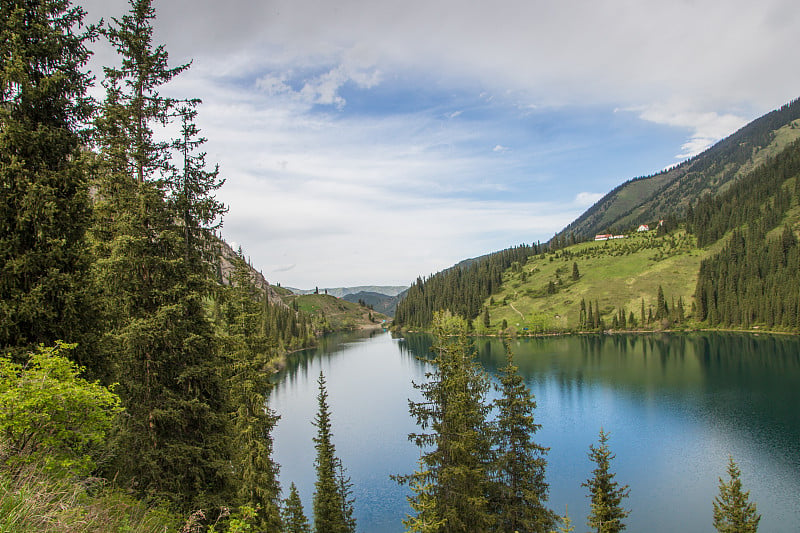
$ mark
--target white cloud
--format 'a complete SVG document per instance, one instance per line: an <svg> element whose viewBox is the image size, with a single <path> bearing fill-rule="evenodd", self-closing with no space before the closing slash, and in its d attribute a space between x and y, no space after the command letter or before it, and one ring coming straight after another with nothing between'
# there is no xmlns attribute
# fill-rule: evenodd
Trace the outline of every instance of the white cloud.
<svg viewBox="0 0 800 533"><path fill-rule="evenodd" d="M686 142L674 148L681 158L693 155L756 116L799 95L800 69L787 67L786 52L800 47L800 5L794 0L703 0L666 2L614 0L543 2L500 0L491 3L454 0L356 1L278 0L180 1L154 0L157 15L155 43L165 43L173 66L194 59L193 67L170 84L165 93L203 98L198 122L208 140L209 161L219 162L228 180L220 195L231 207L224 229L274 280L297 286L408 282L417 274L447 267L464 258L552 235L603 194L574 191L596 187L598 183L576 184L573 176L542 171L531 161L574 152L581 143L560 137L558 146L543 134L539 144L524 144L488 117L505 99L532 118L549 110L592 106L633 110L643 120L687 131ZM480 96L471 102L424 102L401 114L356 118L348 115L347 89L368 90L389 85L404 78L410 95L430 89L443 96L467 88ZM126 0L82 0L92 20L125 14ZM563 188L561 206L526 201L517 192L528 187L542 196L548 182ZM108 48L99 46L95 66L116 60ZM495 139L515 139L513 152L499 143L487 154Z"/></svg>
<svg viewBox="0 0 800 533"><path fill-rule="evenodd" d="M579 192L576 196L573 203L577 207L588 207L592 205L604 197L606 193Z"/></svg>
<svg viewBox="0 0 800 533"><path fill-rule="evenodd" d="M719 114L715 112L701 112L683 111L668 105L655 105L646 109L642 109L639 114L640 118L647 121L676 127L685 128L691 131L691 136L681 147L682 152L676 155L676 159L683 159L697 155L721 139L729 135L743 126L748 122L745 118L731 114Z"/></svg>

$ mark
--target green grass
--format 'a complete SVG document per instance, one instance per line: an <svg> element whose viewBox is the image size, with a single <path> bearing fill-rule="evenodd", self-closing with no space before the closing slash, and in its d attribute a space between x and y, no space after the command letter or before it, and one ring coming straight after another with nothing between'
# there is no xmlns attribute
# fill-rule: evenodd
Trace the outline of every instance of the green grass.
<svg viewBox="0 0 800 533"><path fill-rule="evenodd" d="M109 489L98 479L59 479L33 469L12 475L0 471L0 532L29 533L51 532L56 533L86 533L90 532L105 533L163 533L169 531L179 531L184 519L158 506L149 506L117 490Z"/></svg>
<svg viewBox="0 0 800 533"><path fill-rule="evenodd" d="M625 239L583 243L569 247L554 254L530 257L520 273L510 270L505 273L501 290L484 303L489 307L491 326L487 332L496 332L504 319L518 332L540 333L553 331L576 330L579 325L580 302L583 298L588 303L597 301L606 324L610 324L613 316L622 306L626 309L626 316L632 311L639 320L642 298L647 307L655 304L659 285L663 288L668 304L682 296L688 315L692 303L700 262L717 248L697 250L693 236L680 232L659 239L650 231L646 234L634 234ZM573 262L578 264L580 276L577 282L571 279ZM556 286L556 294L547 294L548 284L552 281Z"/></svg>

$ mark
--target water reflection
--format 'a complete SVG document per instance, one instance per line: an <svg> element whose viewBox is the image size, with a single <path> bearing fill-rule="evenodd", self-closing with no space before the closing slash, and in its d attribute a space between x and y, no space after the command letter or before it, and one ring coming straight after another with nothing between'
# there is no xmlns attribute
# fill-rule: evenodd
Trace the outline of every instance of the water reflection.
<svg viewBox="0 0 800 533"><path fill-rule="evenodd" d="M710 333L688 334L598 335L513 339L509 342L526 383L536 395L540 443L549 447L548 468L552 506L561 512L568 503L574 523L581 524L589 508L580 485L592 469L585 454L601 426L610 431L619 480L631 486L629 531L702 531L710 529L712 501L730 453L742 467L744 483L760 506L762 531L793 531L800 518L800 341L796 337ZM403 531L400 521L407 510L404 492L388 480L388 473L412 472L418 453L404 438L414 427L407 414L407 400L416 394L410 382L424 380L433 339L428 335L410 334L400 338L371 334L326 337L318 348L294 354L271 403L284 416L281 442L275 446L286 475L305 484L304 500L313 492L312 450L299 460L301 445L310 448L316 377L325 368L338 422L333 431L341 438L339 448L359 490L357 505L360 531ZM475 339L476 356L492 377L505 363L505 350L501 338Z"/></svg>

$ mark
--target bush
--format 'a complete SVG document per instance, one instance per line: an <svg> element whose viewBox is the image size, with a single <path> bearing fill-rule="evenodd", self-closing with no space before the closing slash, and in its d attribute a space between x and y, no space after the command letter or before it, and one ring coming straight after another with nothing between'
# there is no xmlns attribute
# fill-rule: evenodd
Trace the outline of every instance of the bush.
<svg viewBox="0 0 800 533"><path fill-rule="evenodd" d="M110 430L114 417L120 412L119 397L97 382L91 383L79 377L81 368L60 354L76 346L59 342L53 347L40 346L37 352L29 354L29 360L24 364L16 364L8 357L0 355L0 437L3 445L0 454L1 465L13 472L28 464L35 463L48 473L60 472L84 477L96 467L95 459L105 447L106 434Z"/></svg>

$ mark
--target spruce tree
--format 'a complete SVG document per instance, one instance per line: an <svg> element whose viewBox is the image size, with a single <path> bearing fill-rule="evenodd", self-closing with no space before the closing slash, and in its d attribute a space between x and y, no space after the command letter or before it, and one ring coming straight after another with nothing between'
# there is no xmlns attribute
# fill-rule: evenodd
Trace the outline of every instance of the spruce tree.
<svg viewBox="0 0 800 533"><path fill-rule="evenodd" d="M43 0L39 1L3 0L0 4L0 350L23 357L36 346L61 340L80 344L70 355L97 377L105 364L95 359L94 337L97 327L94 302L88 277L90 259L85 237L90 218L86 159L81 153L87 137L84 129L93 112L93 105L86 93L93 79L82 70L91 56L85 44L97 35L96 27L83 27L84 11L67 0Z"/></svg>
<svg viewBox="0 0 800 533"><path fill-rule="evenodd" d="M657 297L656 312L655 316L656 320L668 318L668 310L666 300L663 289L660 284L658 287Z"/></svg>
<svg viewBox="0 0 800 533"><path fill-rule="evenodd" d="M275 342L262 334L262 306L258 296L259 290L250 283L250 271L244 261L235 261L231 284L224 293L223 314L226 334L223 338L223 350L227 357L226 365L232 371L228 384L233 425L232 434L233 469L239 503L257 509L257 526L262 530L276 531L280 525L279 507L280 487L278 480L278 466L272 459L273 444L272 432L279 418L272 410L266 407L267 396L271 388L269 365L276 354Z"/></svg>
<svg viewBox="0 0 800 533"><path fill-rule="evenodd" d="M740 478L741 473L732 457L730 456L727 470L729 477L728 483L719 478L719 493L713 503L713 524L716 530L723 533L756 533L761 518L756 509L756 504L749 501L749 491L742 491L742 486Z"/></svg>
<svg viewBox="0 0 800 533"><path fill-rule="evenodd" d="M214 291L214 266L205 260L215 219L222 209L212 198L216 177L202 190L193 189L191 198L186 192L188 182L201 180L188 165L176 170L170 166L170 142L158 140L153 128L168 124L175 113L175 102L159 95L158 88L189 66L169 67L165 47L152 45L154 12L150 0L130 0L130 13L113 21L103 32L122 58L120 68L105 68L106 98L96 125L101 174L97 187L97 219L94 232L98 261L98 279L105 288L110 331L107 348L116 355L118 388L127 412L117 440L116 478L131 484L138 493L170 501L180 510L215 507L230 500L230 461L229 424L225 376L213 328L203 303ZM188 153L197 145L187 145Z"/></svg>
<svg viewBox="0 0 800 533"><path fill-rule="evenodd" d="M614 479L616 474L611 471L611 462L615 457L608 447L608 434L601 429L599 435L599 446L590 445L589 457L596 465L592 473L592 477L581 485L588 488L591 502L591 509L587 522L588 527L593 531L599 533L616 533L625 529L623 521L631 512L622 508L622 500L630 495L628 485L620 486Z"/></svg>
<svg viewBox="0 0 800 533"><path fill-rule="evenodd" d="M348 490L348 481L345 479L340 460L336 456L335 446L332 441L331 418L325 379L321 372L318 381L319 392L317 397L318 405L318 411L313 423L317 430L317 435L313 438L317 455L314 464L316 472L315 490L313 498L314 531L318 533L350 533L355 531L355 521L352 517L352 502L349 497Z"/></svg>
<svg viewBox="0 0 800 533"><path fill-rule="evenodd" d="M410 486L415 494L409 499L416 514L407 518L404 523L410 531L433 531L436 524L451 532L486 531L493 526L494 518L490 510L488 496L491 490L491 429L487 421L490 406L486 404L484 398L489 386L488 379L474 359L473 351L467 338L465 321L446 312L437 312L434 317L434 370L426 374L427 382L413 385L423 394L424 402L409 402L409 411L424 432L410 434L409 438L423 450L417 471L407 476L397 476L397 480Z"/></svg>
<svg viewBox="0 0 800 533"><path fill-rule="evenodd" d="M545 479L546 455L548 449L536 443L532 438L541 426L534 421L535 400L515 365L510 347L506 344L507 364L501 370L500 386L495 388L503 395L494 402L498 411L495 438L496 447L493 471L493 511L497 516L497 527L499 531L539 532L548 533L554 528L559 517L547 507L549 486Z"/></svg>
<svg viewBox="0 0 800 533"><path fill-rule="evenodd" d="M289 496L283 502L282 513L283 533L310 533L310 529L307 517L305 516L301 500L295 484L292 482L290 486Z"/></svg>

